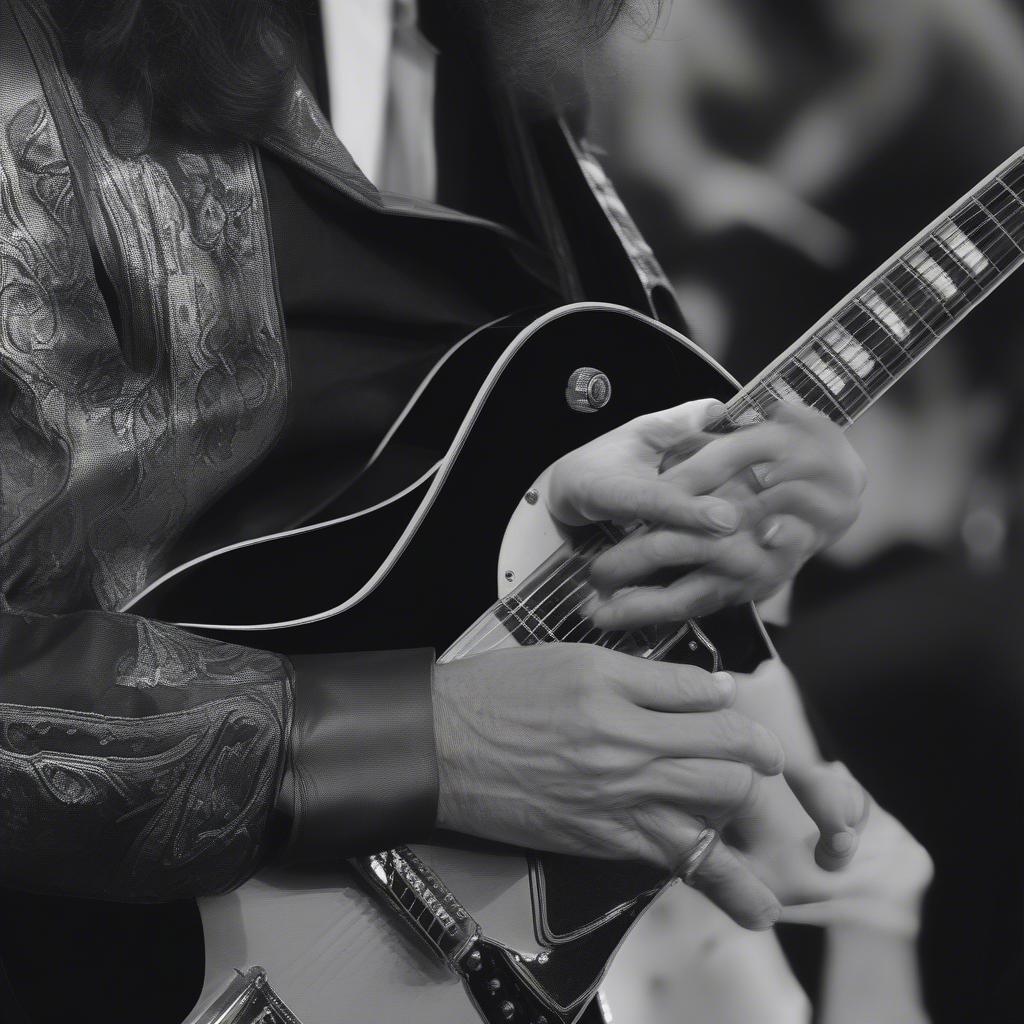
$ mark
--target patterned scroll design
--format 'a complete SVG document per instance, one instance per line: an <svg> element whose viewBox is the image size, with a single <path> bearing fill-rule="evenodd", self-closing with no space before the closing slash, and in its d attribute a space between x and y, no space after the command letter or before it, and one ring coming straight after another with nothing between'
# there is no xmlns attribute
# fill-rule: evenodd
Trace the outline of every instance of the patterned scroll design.
<svg viewBox="0 0 1024 1024"><path fill-rule="evenodd" d="M4 571L0 607L60 611L87 606L118 608L162 571L161 556L198 514L253 466L275 440L286 412L287 368L263 205L254 154L248 146L201 154L170 146L129 158L114 153L100 127L85 114L73 84L60 69L51 69L72 99L91 165L97 199L115 248L109 268L126 317L120 342L99 290L71 171L40 81L28 68L24 42L7 17L0 46L5 81L0 90L0 530Z"/></svg>
<svg viewBox="0 0 1024 1024"><path fill-rule="evenodd" d="M271 807L280 781L291 705L291 669L281 657L208 640L115 611L162 571L163 554L186 527L268 450L283 423L287 389L286 358L255 156L248 147L200 154L172 146L132 157L119 155L81 108L74 85L31 31L25 3L0 0L0 837L0 885L124 900L158 900L230 889L259 866ZM69 98L89 160L95 203L113 246L106 261L124 316L120 338L98 285L78 188L36 67Z"/></svg>
<svg viewBox="0 0 1024 1024"><path fill-rule="evenodd" d="M49 669L59 668L66 697L90 692L92 704L118 713L86 712L24 702L0 704L0 834L4 839L0 884L119 900L160 900L225 891L242 882L258 865L283 756L289 682L287 665L276 656L200 638L133 617L93 611L79 616L1 615L0 632L13 665L11 688L25 681L15 664L24 647L44 635L50 643ZM103 696L108 661L96 655L96 645L123 653L114 678L126 694Z"/></svg>

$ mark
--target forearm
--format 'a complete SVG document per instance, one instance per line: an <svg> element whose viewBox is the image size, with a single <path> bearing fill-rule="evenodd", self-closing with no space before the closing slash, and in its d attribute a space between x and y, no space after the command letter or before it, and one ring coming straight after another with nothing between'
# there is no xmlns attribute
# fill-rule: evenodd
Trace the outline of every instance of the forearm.
<svg viewBox="0 0 1024 1024"><path fill-rule="evenodd" d="M858 925L837 925L827 929L827 947L822 988L821 1024L862 1024L865 1020L878 1024L924 1024L928 1019L922 1001L916 944L914 937Z"/></svg>

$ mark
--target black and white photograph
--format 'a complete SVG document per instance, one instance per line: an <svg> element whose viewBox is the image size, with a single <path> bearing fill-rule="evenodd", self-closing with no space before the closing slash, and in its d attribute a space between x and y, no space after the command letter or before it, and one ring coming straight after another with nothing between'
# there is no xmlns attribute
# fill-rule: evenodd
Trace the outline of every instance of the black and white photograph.
<svg viewBox="0 0 1024 1024"><path fill-rule="evenodd" d="M0 1024L1011 1024L1024 1009L1024 277L1024 56L1024 0L0 0Z"/></svg>

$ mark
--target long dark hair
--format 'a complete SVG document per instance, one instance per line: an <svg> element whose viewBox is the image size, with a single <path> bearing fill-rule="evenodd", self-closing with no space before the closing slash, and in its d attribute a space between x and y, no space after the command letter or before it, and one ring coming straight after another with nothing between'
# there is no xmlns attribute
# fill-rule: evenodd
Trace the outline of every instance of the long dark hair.
<svg viewBox="0 0 1024 1024"><path fill-rule="evenodd" d="M253 140L260 138L278 106L295 61L295 49L319 0L46 0L60 35L66 62L82 80L88 106L105 121L126 120L144 130L123 132L128 148L145 146L150 121L175 133L212 142L241 138ZM659 0L429 0L444 5L506 37L502 46L518 51L516 60L508 61L512 77L529 64L529 50L557 58L571 33L593 38L606 32L624 9L657 10Z"/></svg>
<svg viewBox="0 0 1024 1024"><path fill-rule="evenodd" d="M132 109L136 117L198 140L259 138L279 103L294 62L294 43L303 29L299 5L307 0L47 0L67 63L82 80L94 113L110 115L112 105Z"/></svg>

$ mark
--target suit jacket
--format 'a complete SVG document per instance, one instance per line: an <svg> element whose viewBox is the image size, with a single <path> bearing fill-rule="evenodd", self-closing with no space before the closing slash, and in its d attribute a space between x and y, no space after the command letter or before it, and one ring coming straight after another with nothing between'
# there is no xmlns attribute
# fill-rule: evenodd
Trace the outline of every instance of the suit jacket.
<svg viewBox="0 0 1024 1024"><path fill-rule="evenodd" d="M426 835L434 824L437 782L430 699L431 651L339 654L296 662L277 654L223 643L118 610L172 565L179 542L214 504L249 475L279 440L289 397L286 344L259 152L247 143L198 152L168 139L138 144L140 122L130 113L101 126L87 113L39 0L0 0L0 680L0 882L10 887L126 901L155 901L224 891L243 882L275 846L294 858L315 859L365 852ZM505 111L506 141L563 298L599 297L650 308L665 292L656 264L590 156L557 122L529 132ZM384 216L428 217L499 232L518 260L537 262L538 248L487 218L377 192L354 164L298 75L275 125L261 145L335 189L342 199ZM373 761L374 792L345 791L345 773L323 753L349 749ZM371 803L374 816L347 813Z"/></svg>

